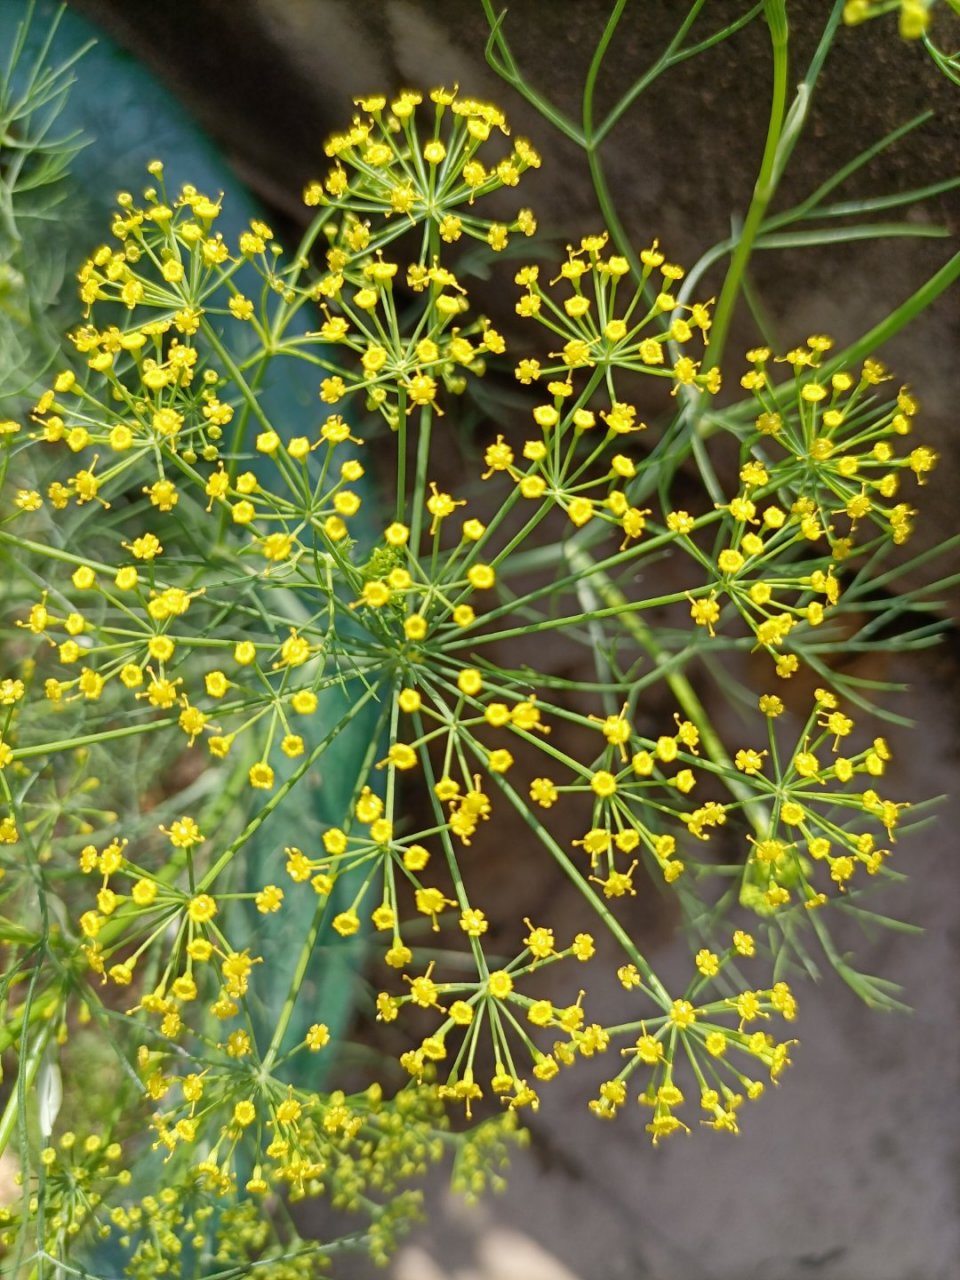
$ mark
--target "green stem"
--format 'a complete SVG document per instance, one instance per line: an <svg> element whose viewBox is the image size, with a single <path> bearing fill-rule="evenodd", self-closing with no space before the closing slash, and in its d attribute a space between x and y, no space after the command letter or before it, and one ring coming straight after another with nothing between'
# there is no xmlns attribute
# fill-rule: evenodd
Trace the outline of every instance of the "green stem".
<svg viewBox="0 0 960 1280"><path fill-rule="evenodd" d="M24 1060L0 1121L0 1153L4 1152L17 1126L22 1091L30 1091L38 1073L45 1049L53 1030L53 1022L51 1018L41 1029L30 1048Z"/></svg>
<svg viewBox="0 0 960 1280"><path fill-rule="evenodd" d="M248 383L241 370L224 345L216 331L206 320L201 320L201 326L204 336L214 350L243 396L245 406L254 416L265 431L273 431L273 426L261 407L254 391ZM231 446L230 470L231 478L235 475L238 461L236 455L239 451L245 431L246 417L244 412L234 430ZM262 376L262 363L257 377Z"/></svg>
<svg viewBox="0 0 960 1280"><path fill-rule="evenodd" d="M648 599L630 601L604 576L603 581L608 583L612 594L607 607L577 614L567 614L561 617L537 619L536 632L538 636L550 630L563 629L583 624L587 625L596 620L615 617L624 619L624 625L628 626L627 620L635 611L683 602L692 594L685 591L672 593ZM527 624L494 632L466 635L461 639L453 638L443 642L444 653L449 653L476 645L493 643L516 637L528 636L532 628ZM699 588L701 595L707 588Z"/></svg>
<svg viewBox="0 0 960 1280"><path fill-rule="evenodd" d="M766 140L759 174L745 222L723 284L710 331L710 339L704 359L704 368L718 365L722 358L733 313L758 232L776 188L778 176L778 149L785 119L789 65L788 60L788 26L785 0L765 0L764 8L770 32L773 60L773 87Z"/></svg>
<svg viewBox="0 0 960 1280"><path fill-rule="evenodd" d="M677 52L696 19L706 0L695 0L689 12L659 59L645 74L639 77L613 108L595 131L590 130L597 145L618 122L634 102L658 76L668 69L677 59ZM587 88L592 99L593 81L624 7L621 3L612 14L599 44L588 74L585 90L584 113L586 119ZM748 20L754 15L746 15Z"/></svg>
<svg viewBox="0 0 960 1280"><path fill-rule="evenodd" d="M958 252L923 285L894 311L849 346L831 356L820 368L821 376L825 379L838 370L875 354L879 348L901 331L960 279L960 252ZM730 429L732 423L742 423L756 415L756 400L750 397L725 408L721 417L703 422L702 434L704 438L719 430ZM794 393L790 382L778 385L778 394L786 397Z"/></svg>
<svg viewBox="0 0 960 1280"><path fill-rule="evenodd" d="M88 566L98 572L112 576L116 571L116 565L110 565L67 552L48 544L39 543L19 536L13 533L0 529L0 541L12 544L20 550L31 552L76 566Z"/></svg>
<svg viewBox="0 0 960 1280"><path fill-rule="evenodd" d="M415 556L419 556L419 547L421 538L427 481L426 476L429 462L432 422L432 414L429 407L425 407L421 415L416 462L416 473L414 479L414 489L410 522L411 531L408 545Z"/></svg>
<svg viewBox="0 0 960 1280"><path fill-rule="evenodd" d="M176 724L176 720L168 717L135 725L78 736L69 739L51 743L44 743L16 749L13 758L17 761L98 744L105 741L139 735Z"/></svg>
<svg viewBox="0 0 960 1280"><path fill-rule="evenodd" d="M333 899L331 895L322 905L317 906L309 929L302 942L293 973L288 986L288 991L262 1064L262 1073L266 1077L275 1062L282 1047L283 1040L302 990L304 978L319 934ZM388 718L390 720L390 731L389 740L391 744L396 740L396 730L399 708L395 697L391 697L370 734L365 758L361 764L357 774L362 778L369 776L376 756L381 748ZM388 791L387 812L392 812ZM390 783L392 787L393 770Z"/></svg>
<svg viewBox="0 0 960 1280"><path fill-rule="evenodd" d="M598 43L585 80L582 107L583 129L583 144L594 189L603 219L618 249L627 259L636 278L642 278L642 268L631 240L618 216L599 156L599 141L594 130L594 93L602 62L626 6L627 0L618 0Z"/></svg>
<svg viewBox="0 0 960 1280"><path fill-rule="evenodd" d="M379 683L369 687L338 723L334 726L303 760L299 766L269 799L243 830L226 848L197 885L198 892L205 892L241 847L286 797L293 788L340 734L375 696L379 689Z"/></svg>
<svg viewBox="0 0 960 1280"><path fill-rule="evenodd" d="M567 558L571 566L580 576L594 578L597 594L614 610L620 610L619 616L624 627L658 666L664 668L664 679L682 710L698 729L706 755L719 770L719 776L735 799L742 804L744 812L757 835L766 833L767 821L752 791L738 776L733 764L702 703L689 680L682 672L666 668L666 656L646 621L632 610L636 607L602 571L597 571L589 554L580 548L572 547Z"/></svg>
<svg viewBox="0 0 960 1280"><path fill-rule="evenodd" d="M500 788L517 811L532 828L569 879L587 900L608 931L620 945L625 953L635 965L649 987L664 1009L670 1008L671 999L666 989L632 939L597 892L592 887L573 861L537 819L523 800L502 778L498 778Z"/></svg>
<svg viewBox="0 0 960 1280"><path fill-rule="evenodd" d="M298 999L301 994L307 967L313 954L319 933L325 921L333 897L328 897L326 901L316 907L309 931L304 938L283 1006L262 1064L262 1072L265 1077L270 1071L278 1055Z"/></svg>
<svg viewBox="0 0 960 1280"><path fill-rule="evenodd" d="M497 74L527 101L560 132L578 145L583 145L583 138L576 126L547 99L527 84L520 72L501 30L506 11L498 17L495 13L491 0L480 0L490 29L490 34L485 49L485 56L488 63Z"/></svg>
<svg viewBox="0 0 960 1280"><path fill-rule="evenodd" d="M853 364L873 354L883 345L910 323L960 278L960 251L950 259L919 289L886 318L864 334L855 342L827 361L823 367L823 376L836 371L841 366Z"/></svg>
<svg viewBox="0 0 960 1280"><path fill-rule="evenodd" d="M397 458L397 496L395 512L395 520L401 523L404 513L403 505L407 490L406 479L407 449L408 445L407 436L406 389L401 386L398 401Z"/></svg>

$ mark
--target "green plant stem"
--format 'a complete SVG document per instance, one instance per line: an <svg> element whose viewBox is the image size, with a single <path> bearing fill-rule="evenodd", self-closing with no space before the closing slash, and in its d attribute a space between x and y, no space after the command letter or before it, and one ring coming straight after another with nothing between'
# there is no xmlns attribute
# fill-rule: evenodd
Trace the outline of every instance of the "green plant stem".
<svg viewBox="0 0 960 1280"><path fill-rule="evenodd" d="M23 1064L0 1119L0 1154L5 1151L17 1126L22 1096L32 1088L40 1067L45 1049L53 1030L53 1020L48 1020L42 1027L23 1059Z"/></svg>
<svg viewBox="0 0 960 1280"><path fill-rule="evenodd" d="M628 0L617 0L594 51L585 81L582 103L582 127L578 129L573 122L526 82L502 32L505 11L497 18L491 0L481 0L491 33L486 46L487 61L500 77L529 102L550 124L584 151L598 204L605 223L619 252L627 258L636 277L642 278L642 270L632 241L618 215L600 158L600 145L637 99L656 79L672 67L705 51L731 36L755 19L772 0L762 0L721 30L686 48L681 47L707 0L694 0L664 51L651 67L631 85L599 124L595 123L595 93L603 62L625 11Z"/></svg>
<svg viewBox="0 0 960 1280"><path fill-rule="evenodd" d="M825 379L837 371L872 355L901 331L960 279L960 252L958 252L896 309L847 347L835 353L821 367L821 374ZM721 414L701 421L701 435L705 438L719 430L730 430L733 424L753 419L756 413L756 401L751 397L724 408ZM791 396L790 382L778 385L778 395Z"/></svg>
<svg viewBox="0 0 960 1280"><path fill-rule="evenodd" d="M874 353L910 323L960 278L960 251L944 264L932 277L893 312L849 346L826 362L823 367L824 377L832 373L842 366L856 363Z"/></svg>
<svg viewBox="0 0 960 1280"><path fill-rule="evenodd" d="M432 414L428 406L422 411L416 460L416 472L414 478L414 491L411 507L409 546L414 555L418 557L423 524L423 518L427 483L426 476L429 462L431 438Z"/></svg>
<svg viewBox="0 0 960 1280"><path fill-rule="evenodd" d="M637 611L681 602L688 599L688 593L684 591L641 600L629 600L610 584L614 594L605 608L553 618L542 618L538 620L536 629L538 635L554 630L580 625L587 625L599 619L623 617L626 626L626 619ZM481 644L487 644L529 635L530 623L496 632L465 636L461 639L452 639L444 644L445 652L451 652ZM701 594L706 591L705 587L698 589Z"/></svg>
<svg viewBox="0 0 960 1280"><path fill-rule="evenodd" d="M921 113L889 132L835 172L797 205L766 220L765 231L771 231L812 215L829 195L873 159L902 138L931 119L934 113L929 110ZM916 198L925 198L922 189ZM901 197L893 196L889 199L894 202ZM936 192L935 186L929 189Z"/></svg>
<svg viewBox="0 0 960 1280"><path fill-rule="evenodd" d="M268 1075L279 1053L303 984L309 962L313 954L317 939L325 921L333 898L329 897L316 907L309 930L303 939L295 968L290 981L289 988L266 1053L263 1058L261 1071L264 1078Z"/></svg>
<svg viewBox="0 0 960 1280"><path fill-rule="evenodd" d="M82 735L61 741L44 743L15 749L12 757L18 761L47 755L53 752L63 752L82 747L96 745L105 741L141 735L159 729L168 728L178 722L173 718L163 718L121 728Z"/></svg>
<svg viewBox="0 0 960 1280"><path fill-rule="evenodd" d="M529 103L562 134L579 145L583 146L583 137L576 125L524 80L519 70L501 30L506 11L498 17L494 11L492 0L480 0L491 32L485 48L486 60L493 70Z"/></svg>
<svg viewBox="0 0 960 1280"><path fill-rule="evenodd" d="M538 820L527 804L502 777L498 777L499 787L517 811L532 828L569 879L589 903L592 910L601 920L608 931L618 942L629 959L633 962L654 995L661 1003L664 1010L669 1008L671 1001L669 994L635 943L600 896L592 887L573 861Z"/></svg>
<svg viewBox="0 0 960 1280"><path fill-rule="evenodd" d="M593 560L585 550L575 546L567 554L572 569L585 578L595 578L595 589L611 610L619 610L618 615L625 629L641 646L658 668L664 668L666 682L682 710L698 729L706 755L719 770L719 775L729 791L743 807L744 813L757 835L766 832L766 816L749 787L741 781L727 752L692 684L683 673L666 666L667 656L644 619L632 610L632 603L603 572L595 569ZM679 599L687 598L681 593Z"/></svg>
<svg viewBox="0 0 960 1280"><path fill-rule="evenodd" d="M395 511L395 520L401 523L404 512L404 504L406 492L407 449L408 445L407 436L406 389L401 387L398 399L397 458L397 497Z"/></svg>
<svg viewBox="0 0 960 1280"><path fill-rule="evenodd" d="M263 807L251 820L237 837L226 847L221 855L212 865L197 885L197 892L204 892L210 887L240 848L279 805L304 775L316 762L338 736L375 697L380 687L378 683L367 688L350 709L311 751L286 781L272 794Z"/></svg>
<svg viewBox="0 0 960 1280"><path fill-rule="evenodd" d="M722 359L734 310L754 245L769 204L775 192L778 178L778 150L785 120L789 64L788 57L788 25L785 0L765 0L764 9L769 27L773 60L773 84L767 133L760 169L751 203L718 299L703 367L717 366Z"/></svg>
<svg viewBox="0 0 960 1280"><path fill-rule="evenodd" d="M273 426L261 407L252 387L248 384L239 367L225 347L212 325L207 320L201 320L201 330L242 394L245 406L254 416L265 431L273 431ZM237 454L245 431L246 417L244 413L234 431L231 446L230 471L232 480L235 475L238 462ZM257 374L262 377L263 361Z"/></svg>
<svg viewBox="0 0 960 1280"><path fill-rule="evenodd" d="M633 245L619 217L606 180L599 153L599 141L594 130L594 93L603 59L626 7L627 0L618 0L600 38L589 68L584 87L582 110L583 125L582 142L597 200L605 223L618 249L627 259L635 276L641 278L642 268ZM696 0L696 8L705 0Z"/></svg>
<svg viewBox="0 0 960 1280"><path fill-rule="evenodd" d="M303 939L285 999L266 1053L263 1058L262 1071L265 1076L269 1072L281 1049L283 1041L301 991L309 962L313 954L317 938L325 920L333 898L329 895L327 900L316 908L310 928ZM388 718L390 719L390 743L395 741L399 707L393 696L384 707L377 725L370 734L365 757L358 771L360 777L369 777L375 759L381 748ZM388 812L392 812L388 798Z"/></svg>
<svg viewBox="0 0 960 1280"><path fill-rule="evenodd" d="M696 56L731 36L754 20L763 10L763 0L756 4L739 18L720 31L685 49L681 47L682 43L700 12L706 0L694 0L693 5L662 56L650 70L638 79L611 110L593 135L598 145L619 121L640 94L646 90L653 81L670 68L692 57Z"/></svg>
<svg viewBox="0 0 960 1280"><path fill-rule="evenodd" d="M4 529L0 529L0 543L8 543L20 550L32 552L56 560L76 566L89 566L98 572L112 576L116 571L116 565L112 566L73 554L56 547L23 538Z"/></svg>

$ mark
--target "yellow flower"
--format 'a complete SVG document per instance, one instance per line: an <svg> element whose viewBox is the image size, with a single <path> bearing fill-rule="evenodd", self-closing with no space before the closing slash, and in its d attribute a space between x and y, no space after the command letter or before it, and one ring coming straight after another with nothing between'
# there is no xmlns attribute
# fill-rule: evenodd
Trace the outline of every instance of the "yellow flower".
<svg viewBox="0 0 960 1280"><path fill-rule="evenodd" d="M235 1104L233 1115L234 1122L243 1127L250 1125L256 1119L256 1110L254 1104L248 1100L241 1100Z"/></svg>
<svg viewBox="0 0 960 1280"><path fill-rule="evenodd" d="M187 914L194 923L204 924L212 920L217 913L217 906L215 901L209 894L202 894L190 900L187 906Z"/></svg>
<svg viewBox="0 0 960 1280"><path fill-rule="evenodd" d="M506 999L513 990L513 979L508 972L501 970L490 974L487 981L487 990L490 996L498 1000Z"/></svg>
<svg viewBox="0 0 960 1280"><path fill-rule="evenodd" d="M330 1034L329 1029L326 1024L320 1023L312 1025L309 1029L306 1036L306 1042L307 1046L310 1050L315 1052L320 1050L328 1044L330 1040Z"/></svg>
<svg viewBox="0 0 960 1280"><path fill-rule="evenodd" d="M247 775L251 786L257 789L269 790L273 788L275 780L274 771L268 763L261 761L251 766Z"/></svg>

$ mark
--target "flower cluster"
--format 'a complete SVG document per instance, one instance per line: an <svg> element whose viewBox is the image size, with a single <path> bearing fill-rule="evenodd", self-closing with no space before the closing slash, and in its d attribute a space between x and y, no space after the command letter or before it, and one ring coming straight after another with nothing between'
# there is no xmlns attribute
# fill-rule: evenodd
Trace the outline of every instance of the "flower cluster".
<svg viewBox="0 0 960 1280"><path fill-rule="evenodd" d="M938 457L923 444L902 455L896 452L896 441L911 434L918 403L907 387L901 387L893 404L876 402L871 391L890 376L877 360L866 360L857 374L841 369L828 374L822 364L833 343L830 338L818 334L780 359L796 372L788 387L779 389L771 374L772 353L765 347L747 353L752 367L740 381L755 397L760 411L742 443L739 492L718 508L721 520L712 556L693 537L710 519L674 511L666 519L713 581L708 595L691 596L690 617L713 634L725 600L774 659L778 676L789 677L799 668L804 636L822 625L841 599L841 573L888 544L902 545L910 536L916 511L902 496L902 478L908 474L922 486Z"/></svg>
<svg viewBox="0 0 960 1280"><path fill-rule="evenodd" d="M795 891L806 909L821 907L828 901L826 889L845 891L857 872L871 876L881 872L891 851L879 842L893 843L904 804L882 798L871 783L884 775L892 754L884 738L878 737L852 753L847 743L855 731L854 721L841 710L835 694L818 688L813 709L795 746L785 760L780 756L772 722L784 713L782 700L767 694L759 702L769 724L768 750L743 749L736 754L735 765L746 777L769 815L768 827L754 838L745 873L743 901L764 914L790 903ZM871 784L860 793L850 787L857 776ZM849 823L854 812L863 829Z"/></svg>
<svg viewBox="0 0 960 1280"><path fill-rule="evenodd" d="M770 351L752 351L743 384L759 402L754 427L743 433L737 492L691 514L658 479L661 442L681 440L680 422L647 428L632 398L638 380L708 398L720 389L720 371L703 360L711 303L681 304L672 287L684 274L652 243L635 274L604 233L583 237L548 283L534 265L519 268L517 313L555 350L514 353L488 319L474 315L458 264L464 236L497 253L537 228L529 209L503 221L478 214L540 161L495 108L436 89L425 113L418 93L362 99L351 127L326 145L334 167L304 192L316 218L291 264L259 219L233 238L218 229L222 203L188 186L168 193L159 162L141 202L122 193L111 232L78 273L86 319L27 421L1 423L6 490L0 532L30 567L0 688L0 843L6 915L20 924L24 968L50 923L36 919L36 885L53 876L68 905L50 966L14 1008L9 1044L40 1025L68 1028L67 1004L104 1021L122 1011L124 1068L149 1102L152 1147L180 1176L184 1196L71 1206L93 1172L60 1176L65 1137L47 1161L46 1194L65 1188L47 1228L69 1221L121 1235L136 1274L157 1274L209 1218L223 1263L267 1248L239 1196L330 1194L340 1207L373 1213L366 1243L381 1258L403 1215L399 1183L458 1146L458 1183L472 1190L543 1086L564 1068L633 1040L590 1109L611 1118L641 1070L653 1141L687 1126L677 1115L690 1072L710 1127L736 1132L738 1107L788 1066L788 1046L758 1024L796 1016L791 988L772 977L744 987L738 961L764 955L747 931L695 954L696 975L682 996L671 995L632 938L621 910L646 875L692 895L702 846L740 831L738 911L795 922L883 868L903 804L873 790L891 754L883 738L848 750L854 724L828 687L789 744L779 695L760 699L760 739L725 749L682 671L711 649L763 648L784 680L803 666L806 639L841 602L843 573L909 536L914 513L899 486L926 478L936 459L923 445L897 457L892 441L911 432L917 404L905 388L891 406L873 398L886 374L871 360L855 372L828 364L829 340L818 336L783 358L791 376L778 383ZM336 1019L307 995L329 952L347 952L360 937L384 964L375 1015L403 1040L393 1075L361 1092L301 1087L303 1063L332 1058ZM506 813L520 816L529 835L517 857L541 860L582 895L586 928L566 937L518 904L496 949L486 943L499 904L484 894L482 846ZM153 798L138 821L86 803L110 781L69 781L114 742L134 746L163 739L191 783ZM500 358L533 399L519 437L491 426L460 490L449 482L456 400ZM595 959L601 932L619 949L619 982L640 1007L623 1025L601 1026L579 987L563 1003L538 993L541 970L579 973ZM313 371L317 398L298 422L274 420L261 387L298 361ZM549 668L550 641L560 634L595 663L596 680L562 678ZM500 1098L501 1116L465 1138L451 1135L446 1103L472 1110ZM317 794L331 807L315 832L274 818ZM374 460L395 450L396 495L372 501ZM545 669L508 664L511 643L536 640ZM647 707L639 693L661 681L669 695ZM333 762L345 747L356 759L342 776Z"/></svg>
<svg viewBox="0 0 960 1280"><path fill-rule="evenodd" d="M869 19L881 16L889 12L898 11L900 34L907 39L919 39L924 35L930 25L931 13L935 0L847 0L843 12L844 22L851 25L857 25Z"/></svg>
<svg viewBox="0 0 960 1280"><path fill-rule="evenodd" d="M787 983L779 980L766 990L743 989L736 995L697 1004L701 992L729 963L755 957L757 949L753 936L738 929L723 952L702 948L695 955L696 974L684 996L673 1000L664 1015L609 1029L609 1037L636 1036L633 1044L620 1050L626 1062L616 1075L600 1084L598 1097L590 1102L590 1109L601 1118L612 1119L627 1100L630 1083L639 1071L647 1081L636 1101L653 1112L647 1127L654 1141L688 1128L676 1113L686 1099L676 1080L677 1063L687 1062L700 1093L700 1108L707 1114L701 1123L716 1130L738 1133L738 1111L744 1100L760 1098L765 1089L764 1081L746 1074L744 1068L764 1072L774 1085L790 1062L789 1051L794 1041L777 1041L771 1033L756 1025L776 1018L789 1023L797 1017L797 1002ZM627 991L643 989L643 980L634 966L627 964L617 972L621 983Z"/></svg>

